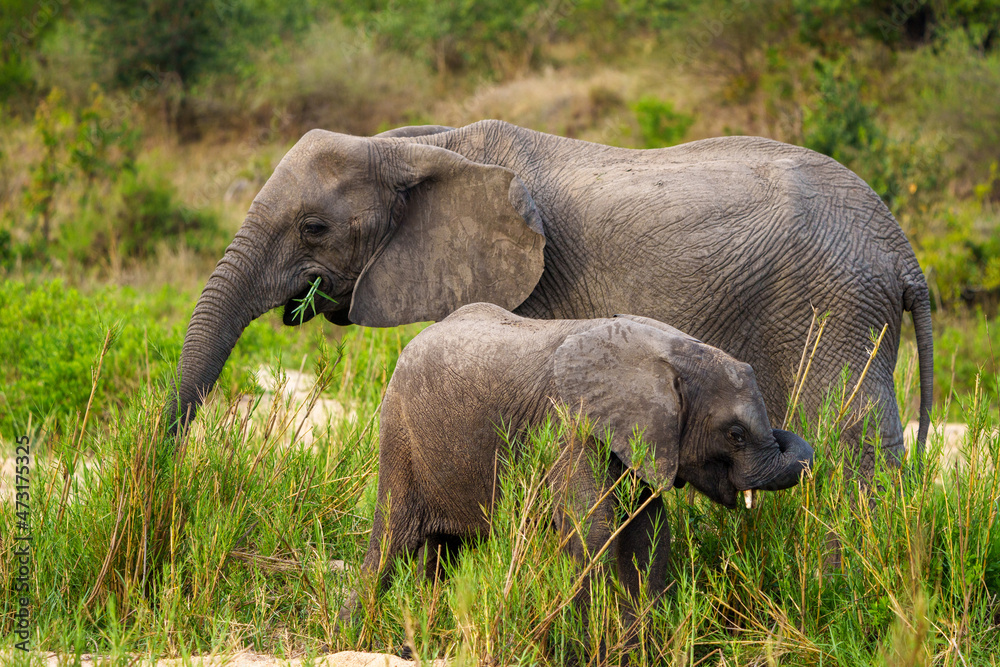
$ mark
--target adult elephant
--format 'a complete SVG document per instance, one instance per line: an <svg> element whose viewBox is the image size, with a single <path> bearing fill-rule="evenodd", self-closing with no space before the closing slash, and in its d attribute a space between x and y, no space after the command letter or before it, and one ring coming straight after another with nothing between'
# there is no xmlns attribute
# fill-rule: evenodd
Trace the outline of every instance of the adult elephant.
<svg viewBox="0 0 1000 667"><path fill-rule="evenodd" d="M630 313L662 320L753 365L772 423L781 424L815 307L831 315L799 402L813 416L846 363L857 378L868 357L871 333L889 327L854 405L871 401L880 420L883 451L896 460L905 450L893 381L903 310L913 312L920 367L920 443L926 438L932 394L932 338L928 289L912 248L883 202L860 178L834 160L803 148L755 137L719 137L659 150L629 150L558 137L491 120L455 129L437 126L407 127L369 138L311 130L287 153L250 207L246 220L206 284L189 324L180 361L179 410L185 422L217 379L238 337L251 320L283 304L285 324L297 324L292 311L316 277L335 302L317 298L315 309L333 323L383 327L442 318L464 304L485 300L531 318L584 319ZM862 471L874 465L874 447L857 422L844 435L859 446Z"/></svg>

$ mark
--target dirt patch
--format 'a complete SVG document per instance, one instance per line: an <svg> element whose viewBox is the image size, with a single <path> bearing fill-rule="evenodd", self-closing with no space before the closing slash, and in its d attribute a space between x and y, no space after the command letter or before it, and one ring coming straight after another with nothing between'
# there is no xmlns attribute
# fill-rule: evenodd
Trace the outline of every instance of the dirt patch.
<svg viewBox="0 0 1000 667"><path fill-rule="evenodd" d="M965 423L931 423L927 442L936 442L939 438L943 438L941 466L942 470L951 468L965 461L960 449L964 443L968 428ZM904 440L911 451L919 429L919 422L911 421L906 424L904 432Z"/></svg>
<svg viewBox="0 0 1000 667"><path fill-rule="evenodd" d="M310 446L315 438L314 432L318 434L330 424L342 420L354 422L358 419L356 411L331 398L320 396L306 416L310 395L315 385L315 377L311 374L293 370L284 370L284 379L276 377L269 368L261 366L256 373L257 382L264 391L264 395L254 417L263 420L271 411L275 401L280 401L282 406L282 418L297 426L303 424L296 437L297 441ZM251 399L245 397L240 405L245 408L250 405Z"/></svg>

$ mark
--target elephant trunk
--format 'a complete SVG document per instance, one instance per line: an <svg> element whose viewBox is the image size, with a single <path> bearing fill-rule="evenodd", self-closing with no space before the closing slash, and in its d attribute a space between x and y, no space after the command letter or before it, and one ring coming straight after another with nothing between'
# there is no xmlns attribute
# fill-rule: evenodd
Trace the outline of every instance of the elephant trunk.
<svg viewBox="0 0 1000 667"><path fill-rule="evenodd" d="M802 473L812 467L813 461L813 449L806 441L793 433L773 428L773 434L781 451L775 469L776 473L756 488L775 491L788 488L797 484Z"/></svg>
<svg viewBox="0 0 1000 667"><path fill-rule="evenodd" d="M179 386L169 395L165 412L171 434L184 427L194 416L198 407L216 382L232 350L245 328L255 319L283 302L272 281L265 274L261 248L270 246L250 241L246 223L238 233L207 282L200 296L187 329L178 366Z"/></svg>

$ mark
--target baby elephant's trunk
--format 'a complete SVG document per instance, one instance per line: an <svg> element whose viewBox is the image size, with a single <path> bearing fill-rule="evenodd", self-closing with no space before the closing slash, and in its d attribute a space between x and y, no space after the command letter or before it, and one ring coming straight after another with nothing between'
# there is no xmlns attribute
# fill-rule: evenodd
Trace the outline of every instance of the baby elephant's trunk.
<svg viewBox="0 0 1000 667"><path fill-rule="evenodd" d="M814 453L812 447L804 440L792 432L774 429L772 431L781 451L777 474L766 483L761 485L760 489L776 491L788 488L797 484L802 473L810 469L812 465Z"/></svg>

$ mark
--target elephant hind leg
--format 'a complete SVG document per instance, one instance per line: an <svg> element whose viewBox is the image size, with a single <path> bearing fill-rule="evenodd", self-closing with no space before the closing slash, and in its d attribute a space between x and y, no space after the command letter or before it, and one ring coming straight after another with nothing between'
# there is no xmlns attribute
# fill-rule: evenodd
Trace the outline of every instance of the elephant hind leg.
<svg viewBox="0 0 1000 667"><path fill-rule="evenodd" d="M421 518L422 512L412 502L402 512L399 508L393 511L391 505L383 504L380 500L380 506L375 513L369 543L361 568L362 585L367 585L372 596L377 597L391 585L395 569L395 562L401 555L414 554L427 538ZM340 620L345 621L356 611L360 603L358 591L353 591L339 613Z"/></svg>
<svg viewBox="0 0 1000 667"><path fill-rule="evenodd" d="M404 507L395 509L389 507L381 508L376 511L368 547L361 569L364 574L370 576L377 574L380 578L378 592L384 591L390 583L396 559L402 555L412 555L422 546L429 536L424 526L423 511L413 503L404 503Z"/></svg>

